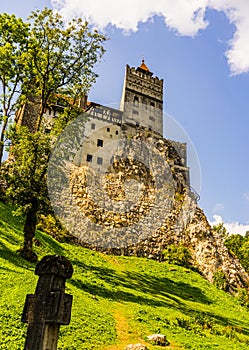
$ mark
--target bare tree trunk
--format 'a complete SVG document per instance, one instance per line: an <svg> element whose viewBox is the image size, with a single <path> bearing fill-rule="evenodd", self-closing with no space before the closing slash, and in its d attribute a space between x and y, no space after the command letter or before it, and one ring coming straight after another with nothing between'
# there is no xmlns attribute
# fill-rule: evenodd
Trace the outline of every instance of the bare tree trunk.
<svg viewBox="0 0 249 350"><path fill-rule="evenodd" d="M31 203L31 206L27 213L25 222L24 227L24 245L22 249L21 250L21 256L27 260L32 262L36 262L38 257L37 256L33 251L33 240L35 236L35 233L37 221L38 204L35 198Z"/></svg>

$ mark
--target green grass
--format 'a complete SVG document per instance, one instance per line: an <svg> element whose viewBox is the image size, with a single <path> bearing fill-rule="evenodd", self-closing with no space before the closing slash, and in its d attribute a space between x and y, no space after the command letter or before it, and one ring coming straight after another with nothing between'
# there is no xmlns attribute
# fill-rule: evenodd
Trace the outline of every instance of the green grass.
<svg viewBox="0 0 249 350"><path fill-rule="evenodd" d="M146 343L149 349L160 349L160 347L149 344L146 339L147 335L160 332L165 334L171 345L165 349L191 349L196 350L203 349L210 350L214 349L229 350L236 349L241 350L249 348L249 313L247 309L239 305L238 300L213 286L196 273L185 268L140 258L107 256L81 247L59 243L49 236L37 230L37 238L40 244L34 247L40 259L47 254L58 254L66 256L73 264L74 272L72 279L67 281L67 293L72 294L74 299L70 326L61 326L58 349L77 350L85 349L122 350L130 343ZM20 321L26 294L32 294L35 289L37 278L34 274L35 265L24 260L17 254L22 242L22 220L11 215L11 208L0 203L0 345L0 349L23 349L27 326Z"/></svg>

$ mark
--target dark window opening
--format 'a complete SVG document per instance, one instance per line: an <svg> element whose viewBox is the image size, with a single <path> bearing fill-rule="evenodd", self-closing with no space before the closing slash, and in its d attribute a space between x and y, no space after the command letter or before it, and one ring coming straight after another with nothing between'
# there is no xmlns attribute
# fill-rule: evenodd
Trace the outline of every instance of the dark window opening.
<svg viewBox="0 0 249 350"><path fill-rule="evenodd" d="M99 139L97 141L97 146L99 147L103 147L103 140Z"/></svg>
<svg viewBox="0 0 249 350"><path fill-rule="evenodd" d="M97 163L98 165L102 165L103 163L103 158L99 157L97 157Z"/></svg>
<svg viewBox="0 0 249 350"><path fill-rule="evenodd" d="M110 132L110 128L108 126L107 128L107 132Z"/></svg>
<svg viewBox="0 0 249 350"><path fill-rule="evenodd" d="M87 154L87 162L92 162L92 160L93 156L89 154Z"/></svg>
<svg viewBox="0 0 249 350"><path fill-rule="evenodd" d="M91 129L95 129L95 124L93 122L91 125Z"/></svg>
<svg viewBox="0 0 249 350"><path fill-rule="evenodd" d="M138 105L139 101L139 99L136 95L133 100L134 105Z"/></svg>
<svg viewBox="0 0 249 350"><path fill-rule="evenodd" d="M153 102L150 103L150 108L153 109L154 109L155 105L155 103Z"/></svg>
<svg viewBox="0 0 249 350"><path fill-rule="evenodd" d="M116 133L117 136L118 134L118 130L117 129L115 133Z"/></svg>

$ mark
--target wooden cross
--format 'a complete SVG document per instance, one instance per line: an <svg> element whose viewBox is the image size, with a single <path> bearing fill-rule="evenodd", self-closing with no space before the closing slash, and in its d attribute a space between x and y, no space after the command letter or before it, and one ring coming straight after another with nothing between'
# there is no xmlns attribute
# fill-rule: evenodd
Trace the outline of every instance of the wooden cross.
<svg viewBox="0 0 249 350"><path fill-rule="evenodd" d="M51 256L46 256L36 265L35 274L39 276L39 279L36 287L35 294L27 294L22 317L22 322L28 323L28 328L24 350L56 350L60 325L67 325L70 323L72 303L73 296L65 294L65 285L66 279L71 278L73 272L73 268L70 262L64 257L56 255Z"/></svg>

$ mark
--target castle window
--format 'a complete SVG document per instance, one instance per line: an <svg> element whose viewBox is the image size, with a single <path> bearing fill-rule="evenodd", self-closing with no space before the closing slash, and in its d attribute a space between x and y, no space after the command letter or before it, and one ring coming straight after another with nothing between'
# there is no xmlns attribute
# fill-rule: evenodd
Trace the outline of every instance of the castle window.
<svg viewBox="0 0 249 350"><path fill-rule="evenodd" d="M95 124L93 123L91 123L91 129L95 129Z"/></svg>
<svg viewBox="0 0 249 350"><path fill-rule="evenodd" d="M108 126L107 128L107 132L110 132L110 128Z"/></svg>
<svg viewBox="0 0 249 350"><path fill-rule="evenodd" d="M139 102L139 99L136 95L133 100L133 104L136 106L137 106Z"/></svg>
<svg viewBox="0 0 249 350"><path fill-rule="evenodd" d="M92 162L92 160L93 156L89 154L87 154L87 160L86 158L87 162Z"/></svg>
<svg viewBox="0 0 249 350"><path fill-rule="evenodd" d="M155 104L156 103L152 102L150 104L150 109L153 110L154 110L155 106Z"/></svg>
<svg viewBox="0 0 249 350"><path fill-rule="evenodd" d="M97 141L97 146L99 147L103 147L103 140L99 139Z"/></svg>
<svg viewBox="0 0 249 350"><path fill-rule="evenodd" d="M117 136L118 134L118 130L117 129L115 133L116 133Z"/></svg>
<svg viewBox="0 0 249 350"><path fill-rule="evenodd" d="M97 163L98 165L102 165L103 163L103 158L99 157L97 157Z"/></svg>

